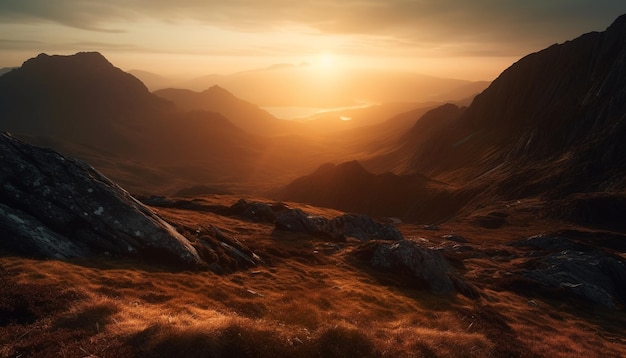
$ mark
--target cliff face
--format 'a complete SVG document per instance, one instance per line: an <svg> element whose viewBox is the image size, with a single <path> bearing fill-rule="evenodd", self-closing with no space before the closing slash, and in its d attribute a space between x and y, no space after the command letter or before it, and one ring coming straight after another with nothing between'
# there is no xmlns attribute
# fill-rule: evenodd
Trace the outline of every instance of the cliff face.
<svg viewBox="0 0 626 358"><path fill-rule="evenodd" d="M615 190L626 187L622 178L626 165L626 143L623 139L626 134L626 15L618 18L606 31L585 34L574 40L553 46L525 57L503 72L484 92L477 96L471 105L465 112L429 140L439 143L435 152L424 146L417 149L410 162L410 170L437 176L443 173L463 173L451 178L466 180L483 175L502 174L497 178L509 177L502 186L503 190L518 195L534 194L546 191L563 194L579 191L602 190Z"/></svg>

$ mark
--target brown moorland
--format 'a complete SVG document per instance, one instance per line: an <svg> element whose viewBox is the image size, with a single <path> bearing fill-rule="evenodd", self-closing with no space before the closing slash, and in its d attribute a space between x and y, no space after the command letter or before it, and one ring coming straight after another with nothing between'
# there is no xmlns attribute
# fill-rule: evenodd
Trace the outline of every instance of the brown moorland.
<svg viewBox="0 0 626 358"><path fill-rule="evenodd" d="M158 213L182 232L191 232L213 225L242 241L264 260L264 264L228 275L219 275L209 272L172 272L169 268L107 258L65 260L36 260L5 255L0 258L0 357L63 357L177 356L194 357L445 357L519 357L624 356L626 352L626 315L620 310L611 310L573 298L564 291L551 291L514 273L529 260L528 249L507 245L513 241L557 230L583 230L572 225L539 217L534 212L536 201L501 203L434 228L408 224L398 225L405 238L429 247L439 247L455 269L478 293L473 299L462 295L438 295L419 288L411 278L400 274L375 270L353 253L363 244L356 241L330 242L322 237L277 231L272 224L252 222L236 216L225 216L215 212L158 208ZM476 224L476 217L497 210L507 212L507 225L488 230ZM208 206L231 206L239 197L213 195L196 199ZM471 250L449 250L451 243L443 238L447 234L463 236ZM341 213L334 210L289 203L312 214L333 217Z"/></svg>

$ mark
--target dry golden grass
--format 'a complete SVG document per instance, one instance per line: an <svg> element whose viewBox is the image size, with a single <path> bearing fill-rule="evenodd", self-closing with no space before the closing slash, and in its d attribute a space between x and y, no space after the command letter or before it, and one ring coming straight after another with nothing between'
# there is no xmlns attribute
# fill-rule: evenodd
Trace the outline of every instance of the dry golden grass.
<svg viewBox="0 0 626 358"><path fill-rule="evenodd" d="M460 295L440 296L415 289L406 278L372 270L349 254L355 243L345 243L344 249L326 251L323 239L274 231L272 225L242 221L234 217L172 209L158 211L172 223L187 227L214 225L242 241L265 259L266 265L228 275L218 275L208 272L170 272L162 267L106 258L90 260L48 261L2 256L0 262L0 357L125 357L284 357L516 357L626 356L626 317L622 311L609 311L539 295L526 295L507 290L494 284L494 277L505 276L505 271L517 263L490 258L456 257L455 266L483 295L475 301ZM457 222L433 231L406 224L400 227L406 236L419 239L431 246L442 244L441 235L454 231L486 250L506 250L501 244L533 230L527 228L517 231L511 227L495 230L476 229ZM231 205L234 198L212 197L215 204ZM334 216L336 212L315 208L315 214Z"/></svg>

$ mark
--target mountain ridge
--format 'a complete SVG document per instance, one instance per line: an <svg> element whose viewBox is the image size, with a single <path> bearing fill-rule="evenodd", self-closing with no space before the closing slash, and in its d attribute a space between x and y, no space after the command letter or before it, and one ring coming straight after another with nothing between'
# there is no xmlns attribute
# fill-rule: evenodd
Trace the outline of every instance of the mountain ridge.
<svg viewBox="0 0 626 358"><path fill-rule="evenodd" d="M182 110L203 110L220 113L226 117L239 127L251 133L266 135L278 135L293 132L295 123L291 123L277 118L256 105L243 100L237 97L232 93L218 85L214 85L201 92L197 92L190 90L169 88L156 91L152 93L159 97L174 103Z"/></svg>

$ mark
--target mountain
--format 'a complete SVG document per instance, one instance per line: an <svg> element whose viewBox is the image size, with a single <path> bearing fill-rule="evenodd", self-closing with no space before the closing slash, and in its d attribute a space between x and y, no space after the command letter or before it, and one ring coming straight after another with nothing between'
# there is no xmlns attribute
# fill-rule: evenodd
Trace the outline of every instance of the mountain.
<svg viewBox="0 0 626 358"><path fill-rule="evenodd" d="M139 134L136 128L140 120L174 108L172 104L150 94L145 86L139 80L115 67L100 54L93 53L81 53L71 56L51 56L42 54L25 62L22 66L0 77L0 116L2 129L15 133L21 133L33 136L44 136L70 142L99 147L114 151L134 146L132 136Z"/></svg>
<svg viewBox="0 0 626 358"><path fill-rule="evenodd" d="M429 115L440 114L436 126L425 118L419 120L413 129L394 150L376 159L379 167L401 167L404 173L418 172L452 183L468 182L476 178L497 183L501 193L509 195L534 195L548 192L558 195L590 191L618 191L626 188L623 175L626 170L626 145L622 139L626 133L626 16L620 16L606 31L589 33L562 44L557 44L523 58L506 70L463 111L447 105L434 111Z"/></svg>
<svg viewBox="0 0 626 358"><path fill-rule="evenodd" d="M295 130L294 123L281 120L273 116L266 111L253 104L240 99L231 93L216 85L201 92L196 92L184 89L175 89L171 88L159 90L152 93L158 96L174 103L180 108L187 111L194 110L204 110L219 113L226 117L237 126L251 133L270 135L282 134L286 132L292 132Z"/></svg>
<svg viewBox="0 0 626 358"><path fill-rule="evenodd" d="M412 119L415 124L400 138L394 142L395 146L388 152L368 159L365 165L369 168L377 172L381 172L390 171L398 173L410 173L415 171L411 169L412 162L410 161L417 151L423 154L423 163L429 160L439 160L434 158L436 158L441 146L445 146L449 139L444 137L441 133L457 133L450 130L457 127L455 122L465 109L452 104L446 104L425 112L424 114L424 110L416 110L405 113L400 116L398 116L406 121Z"/></svg>
<svg viewBox="0 0 626 358"><path fill-rule="evenodd" d="M3 67L5 68L0 68L0 76L13 70L14 69L16 68L14 67Z"/></svg>
<svg viewBox="0 0 626 358"><path fill-rule="evenodd" d="M465 180L482 175L494 182L499 182L500 193L510 196L524 196L548 193L556 195L592 191L618 191L626 189L626 143L623 139L626 134L626 14L616 20L606 31L589 33L571 41L553 46L525 57L503 72L486 90L476 97L470 107L430 140L439 144L436 151L422 146L411 159L410 169L452 180Z"/></svg>
<svg viewBox="0 0 626 358"><path fill-rule="evenodd" d="M337 165L328 163L321 166L311 174L299 178L270 194L273 198L312 204L318 206L335 208L343 211L365 213L374 216L383 217L388 216L428 223L440 221L454 213L459 207L460 200L450 193L445 184L436 182L420 175L412 175L400 176L390 173L380 174L373 174L369 172L357 161L349 161Z"/></svg>
<svg viewBox="0 0 626 358"><path fill-rule="evenodd" d="M246 100L264 107L312 107L321 108L346 107L371 103L448 101L459 100L475 95L487 86L488 82L480 81L476 82L456 79L442 78L407 72L369 69L347 68L321 68L317 66L307 65L294 66L290 65L282 65L263 69L246 71L224 76L214 75L204 76L178 86L198 91L217 85Z"/></svg>

